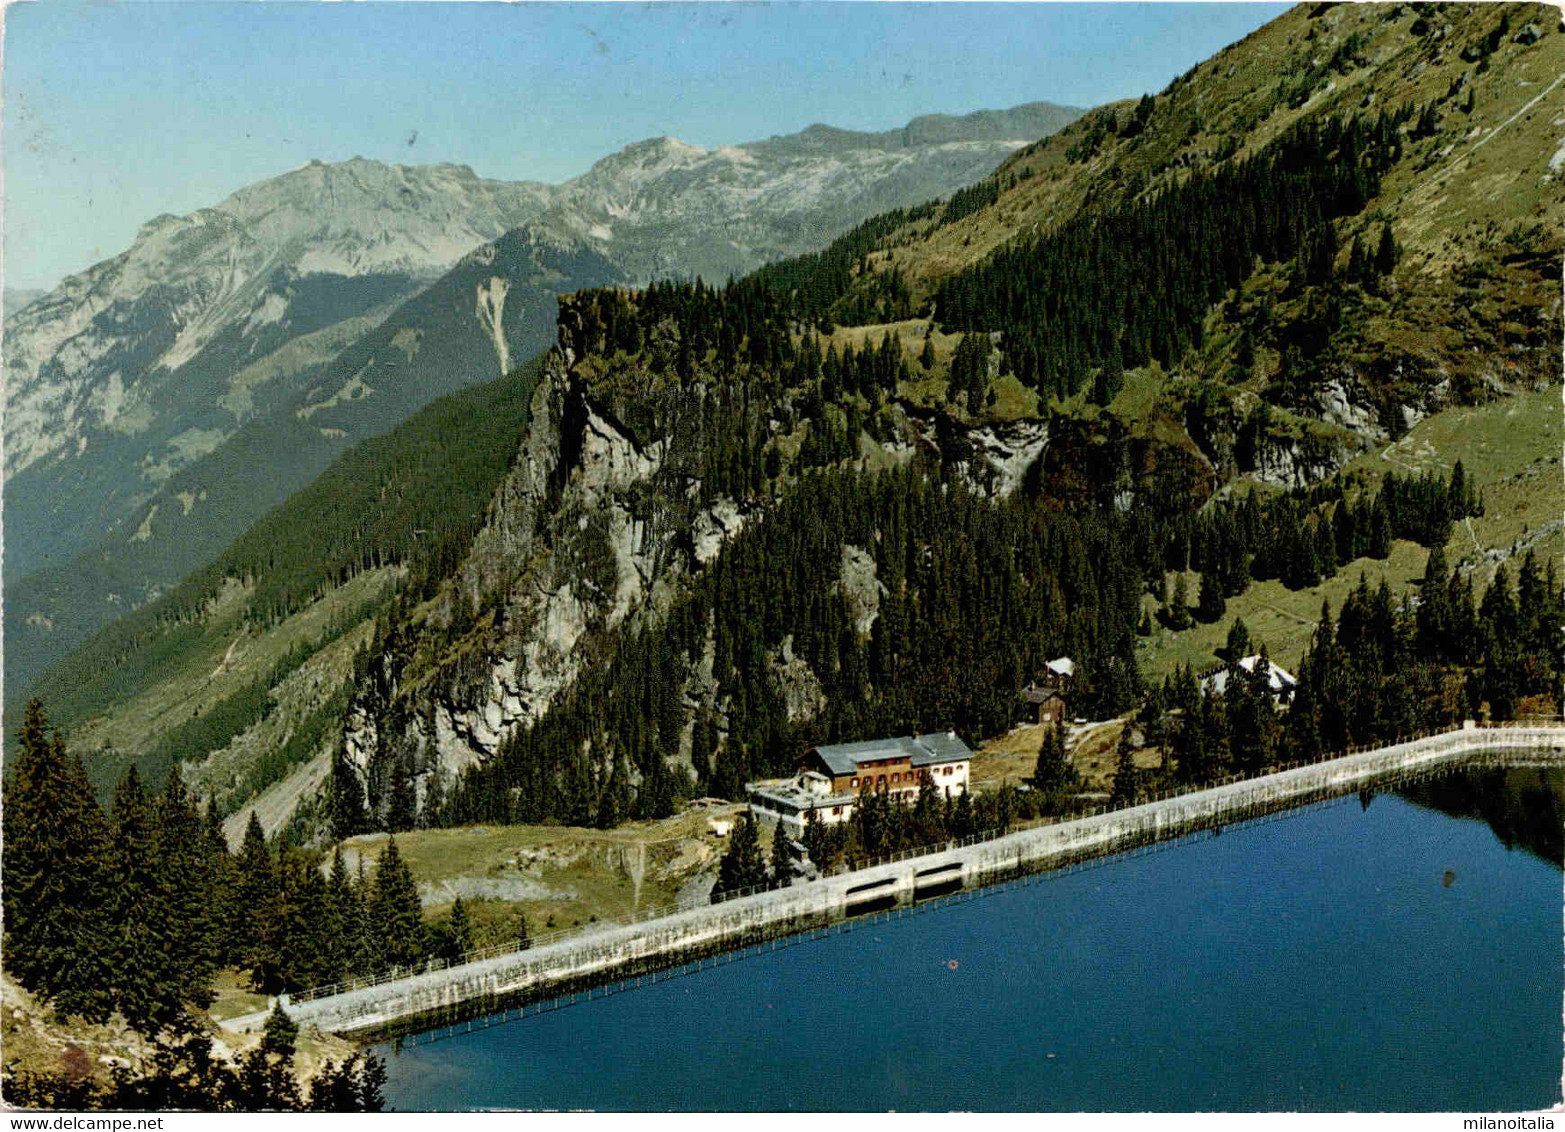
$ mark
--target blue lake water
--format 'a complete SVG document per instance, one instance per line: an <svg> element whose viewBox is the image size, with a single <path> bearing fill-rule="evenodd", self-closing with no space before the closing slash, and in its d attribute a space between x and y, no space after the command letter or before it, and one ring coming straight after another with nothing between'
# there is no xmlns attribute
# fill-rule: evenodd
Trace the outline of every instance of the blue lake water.
<svg viewBox="0 0 1565 1132"><path fill-rule="evenodd" d="M397 1109L870 1110L1061 1110L1065 1111L1314 1110L1482 1111L1540 1108L1560 1101L1565 963L1558 825L1561 772L1530 770L1489 777L1469 791L1448 779L1421 804L1394 794L1340 804L850 931L588 1003L425 1044L386 1047L389 1104Z"/></svg>

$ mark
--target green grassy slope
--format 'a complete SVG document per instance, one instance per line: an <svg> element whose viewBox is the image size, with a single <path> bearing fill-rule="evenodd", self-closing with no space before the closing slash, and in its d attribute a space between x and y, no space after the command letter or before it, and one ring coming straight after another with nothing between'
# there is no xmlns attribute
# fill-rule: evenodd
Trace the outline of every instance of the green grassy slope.
<svg viewBox="0 0 1565 1132"><path fill-rule="evenodd" d="M1376 449L1350 464L1344 473L1435 472L1447 476L1459 458L1469 478L1480 485L1486 513L1457 524L1444 552L1448 563L1470 568L1481 591L1499 563L1530 550L1559 559L1565 552L1562 513L1565 509L1565 481L1562 477L1561 453L1565 440L1565 420L1558 386L1521 393L1479 406L1450 408L1414 426L1399 442ZM1389 560L1360 559L1343 567L1336 576L1315 587L1292 591L1277 581L1255 583L1228 603L1228 615L1220 622L1175 633L1158 627L1140 654L1147 675L1159 678L1185 663L1200 669L1214 664L1234 618L1243 618L1253 640L1264 640L1277 662L1291 668L1302 658L1324 599L1337 611L1362 572L1375 587L1383 577L1397 595L1408 592L1423 574L1429 552L1415 543L1396 540ZM1197 574L1188 575L1191 593L1198 592Z"/></svg>
<svg viewBox="0 0 1565 1132"><path fill-rule="evenodd" d="M211 565L197 571L171 593L110 626L48 671L28 692L43 699L53 721L71 736L72 746L90 751L89 769L100 788L112 783L129 759L146 760L153 777L165 773L175 756L198 760L269 715L274 683L286 680L322 648L350 635L390 597L392 575L404 576L415 590L451 568L477 529L493 489L508 467L528 418L538 366L532 362L506 378L439 400L387 435L353 447L309 486L255 524ZM23 695L19 689L7 710L14 711Z"/></svg>

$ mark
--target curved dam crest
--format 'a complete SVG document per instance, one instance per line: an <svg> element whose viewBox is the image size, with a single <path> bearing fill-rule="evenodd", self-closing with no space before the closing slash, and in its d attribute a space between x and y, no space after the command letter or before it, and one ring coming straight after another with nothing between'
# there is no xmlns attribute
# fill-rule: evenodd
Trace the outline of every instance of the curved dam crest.
<svg viewBox="0 0 1565 1132"><path fill-rule="evenodd" d="M612 926L531 948L300 1001L279 998L296 1021L341 1034L368 1035L423 1016L437 1016L476 1000L542 998L655 971L774 938L828 925L855 913L1056 868L1373 787L1475 764L1511 765L1531 755L1549 762L1565 762L1565 725L1469 727L1095 815L1024 830L804 883L675 912L639 923ZM264 1025L266 1011L224 1021L225 1028L244 1032Z"/></svg>

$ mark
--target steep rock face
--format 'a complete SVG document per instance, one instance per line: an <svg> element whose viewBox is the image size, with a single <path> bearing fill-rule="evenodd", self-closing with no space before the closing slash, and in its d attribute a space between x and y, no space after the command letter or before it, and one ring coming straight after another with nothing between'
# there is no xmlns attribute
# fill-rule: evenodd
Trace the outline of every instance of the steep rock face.
<svg viewBox="0 0 1565 1132"><path fill-rule="evenodd" d="M1363 445L1347 437L1330 440L1312 437L1295 439L1273 439L1257 448L1255 467L1250 474L1259 482L1286 489L1304 488L1330 476L1362 451Z"/></svg>
<svg viewBox="0 0 1565 1132"><path fill-rule="evenodd" d="M882 209L923 202L969 184L1014 150L1077 117L1075 109L1036 104L959 118L929 117L878 135L814 127L798 135L706 151L664 137L636 143L563 186L485 181L462 166L400 167L362 160L309 166L242 190L212 209L151 221L131 249L7 314L6 578L23 583L26 609L6 619L8 683L20 688L106 622L170 589L354 442L387 431L432 398L496 377L542 352L553 338L558 294L669 274L738 275L778 256L817 249L843 229ZM710 520L721 526L735 517L716 510ZM617 546L637 536L617 528Z"/></svg>
<svg viewBox="0 0 1565 1132"><path fill-rule="evenodd" d="M743 529L748 513L728 497L720 497L708 508L697 515L692 526L695 559L704 566L718 556L724 543L735 536Z"/></svg>
<svg viewBox="0 0 1565 1132"><path fill-rule="evenodd" d="M1007 497L1021 487L1029 470L1043 458L1049 446L1050 426L1048 420L1030 419L963 427L944 414L903 412L899 422L903 434L882 445L884 452L900 463L910 460L921 448L957 469L972 488L1001 499Z"/></svg>
<svg viewBox="0 0 1565 1132"><path fill-rule="evenodd" d="M869 634L879 614L880 601L887 591L885 585L879 581L875 559L866 548L850 545L843 545L839 572L839 585L853 614L855 631L862 636Z"/></svg>
<svg viewBox="0 0 1565 1132"><path fill-rule="evenodd" d="M357 159L337 165L318 163L243 189L213 207L182 217L163 215L143 225L130 249L66 281L6 319L6 496L10 577L79 549L93 535L116 524L171 476L223 443L248 418L288 398L302 377L343 345L329 334L309 348L284 354L285 347L354 318L374 323L469 251L540 212L547 187L481 180L464 166L404 167Z"/></svg>
<svg viewBox="0 0 1565 1132"><path fill-rule="evenodd" d="M768 652L767 659L770 674L778 693L784 704L787 717L790 722L808 722L820 715L826 709L826 700L820 681L804 658L795 655L793 649L793 636L785 637L778 648Z"/></svg>
<svg viewBox="0 0 1565 1132"><path fill-rule="evenodd" d="M700 415L711 388L660 386L641 369L604 372L604 347L572 297L561 302L559 338L534 395L531 424L464 563L417 633L428 639L388 660L387 678L372 682L350 711L351 754L368 780L383 780L380 765L412 745L416 764L450 777L494 757L508 738L535 725L618 635L659 618L748 524L764 521L767 496L703 495L697 472L705 460L698 436L675 448L678 421ZM1046 422L1026 421L971 428L929 424L924 438L916 418L903 417L910 447L927 446L983 492L1001 497L1019 489L1024 475L1047 449ZM691 765L695 720L706 717L722 732L729 707L712 678L716 642L709 635L704 651L686 658L679 743L665 755L671 764ZM772 688L791 722L809 721L826 709L819 679L786 641L766 659ZM842 550L837 577L858 634L871 632L886 592L869 549L850 545ZM786 401L759 410L758 433L792 410ZM447 657L428 666L407 662L414 653ZM476 626L453 639L454 627L476 614ZM634 429L620 417L629 406L641 412Z"/></svg>
<svg viewBox="0 0 1565 1132"><path fill-rule="evenodd" d="M600 642L625 622L666 609L685 577L743 526L743 507L726 497L700 512L709 530L696 541L683 521L688 478L684 470L667 467L669 440L639 440L572 364L579 355L567 302L563 303L560 346L550 355L534 396L531 426L467 556L422 632L439 635L466 611L482 610L478 626L461 640L462 659L408 676L410 670L391 659L395 675L368 688L351 709L354 760L367 775L408 736L421 750L420 763L450 774L494 755L509 735L534 724L578 676ZM427 719L434 726L413 725L402 737L392 734L387 721Z"/></svg>
<svg viewBox="0 0 1565 1132"><path fill-rule="evenodd" d="M1010 495L1020 486L1028 470L1042 455L1048 445L1049 429L1047 421L1024 420L993 427L979 428L970 434L982 467L986 469L990 490L998 497L1003 498Z"/></svg>

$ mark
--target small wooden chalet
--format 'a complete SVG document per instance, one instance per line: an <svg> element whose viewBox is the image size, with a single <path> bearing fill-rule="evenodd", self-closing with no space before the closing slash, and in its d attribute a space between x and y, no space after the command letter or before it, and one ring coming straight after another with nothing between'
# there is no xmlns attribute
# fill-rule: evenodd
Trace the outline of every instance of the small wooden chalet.
<svg viewBox="0 0 1565 1132"><path fill-rule="evenodd" d="M1068 694L1075 680L1076 668L1075 662L1067 655L1049 661L1045 664L1043 672L1020 693L1020 699L1036 711L1036 723L1050 725L1063 723L1068 717Z"/></svg>
<svg viewBox="0 0 1565 1132"><path fill-rule="evenodd" d="M1269 660L1265 671L1267 686L1274 699L1281 705L1289 705L1298 681L1293 675ZM1201 682L1207 693L1226 694L1228 681L1235 668L1225 664L1201 676ZM1243 658L1234 663L1247 673L1253 673L1261 658L1257 654Z"/></svg>
<svg viewBox="0 0 1565 1132"><path fill-rule="evenodd" d="M1052 725L1062 723L1066 718L1066 701L1064 695L1058 688L1047 686L1039 686L1036 682L1021 691L1021 699L1036 709L1036 723Z"/></svg>

